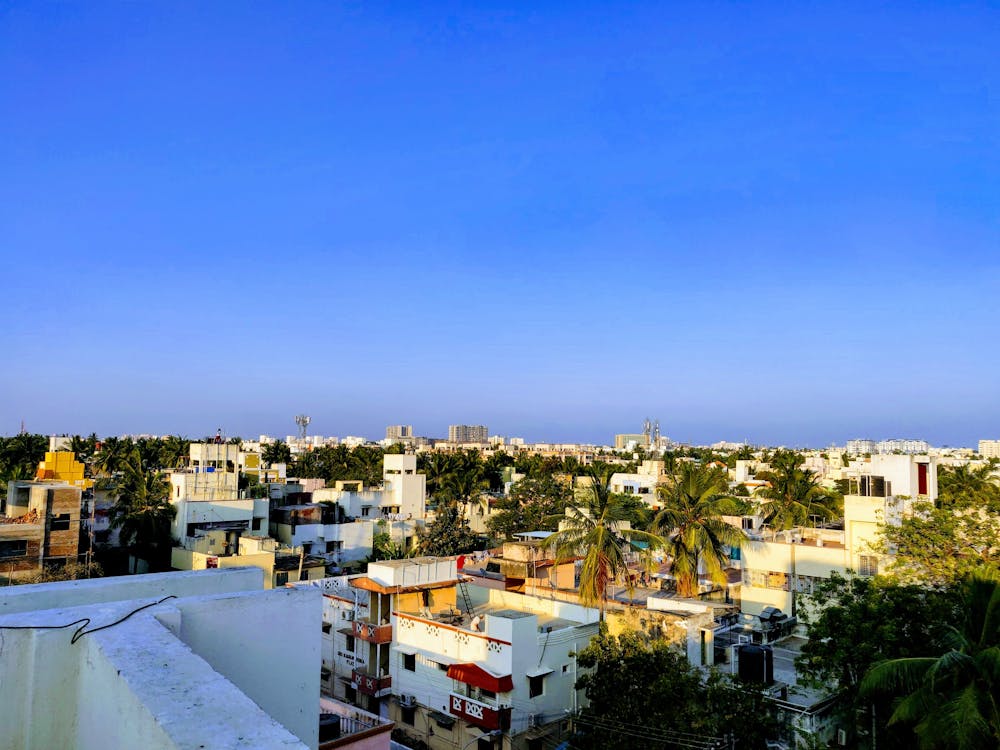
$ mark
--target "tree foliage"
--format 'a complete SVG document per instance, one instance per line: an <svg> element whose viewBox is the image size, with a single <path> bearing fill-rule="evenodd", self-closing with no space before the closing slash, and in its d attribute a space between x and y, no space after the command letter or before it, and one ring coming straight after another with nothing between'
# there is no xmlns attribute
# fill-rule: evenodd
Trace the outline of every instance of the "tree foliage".
<svg viewBox="0 0 1000 750"><path fill-rule="evenodd" d="M736 501L727 496L727 483L725 474L720 469L686 462L675 480L660 490L665 507L657 515L653 523L654 532L666 540L665 548L672 561L672 573L677 583L677 591L681 596L692 597L699 594L698 579L699 570L702 565L716 584L726 585L726 569L732 547L741 548L748 542L745 532L725 522L721 516L736 513Z"/></svg>
<svg viewBox="0 0 1000 750"><path fill-rule="evenodd" d="M887 697L894 698L889 724L911 727L922 750L959 748L963 750L987 750L1000 747L1000 573L985 566L973 572L961 584L961 623L959 627L949 627L941 640L921 644L917 647L925 655L884 661L870 669L861 684L861 697Z"/></svg>
<svg viewBox="0 0 1000 750"><path fill-rule="evenodd" d="M663 547L663 539L651 533L627 527L628 511L618 496L611 492L609 486L610 474L592 472L586 486L567 509L562 529L546 539L543 546L555 550L557 558L564 560L582 556L579 592L581 602L589 606L598 605L602 618L606 607L607 584L620 580L631 594L633 590L632 578L628 574L628 559L633 556L648 560L652 551Z"/></svg>
<svg viewBox="0 0 1000 750"><path fill-rule="evenodd" d="M795 452L778 450L770 459L771 470L759 473L758 478L768 481L770 485L757 493L764 501L762 508L765 523L776 529L787 529L806 524L812 515L827 519L837 517L840 511L840 499L837 494L820 486L815 472L803 468L804 458Z"/></svg>
<svg viewBox="0 0 1000 750"><path fill-rule="evenodd" d="M994 513L1000 513L1000 478L993 473L994 467L989 464L975 467L965 464L952 467L941 467L938 471L938 492L937 505L942 508L962 509L967 508L982 508Z"/></svg>
<svg viewBox="0 0 1000 750"><path fill-rule="evenodd" d="M435 556L447 556L464 554L483 547L483 539L471 530L456 503L445 503L438 506L434 520L420 531L418 545L421 554Z"/></svg>
<svg viewBox="0 0 1000 750"><path fill-rule="evenodd" d="M110 486L112 492L117 498L110 512L111 527L119 529L120 543L132 549L137 556L147 560L154 566L163 566L171 544L170 529L176 510L169 500L170 485L163 473L144 464L139 449L135 448L123 461Z"/></svg>
<svg viewBox="0 0 1000 750"><path fill-rule="evenodd" d="M840 712L849 726L856 710L871 711L872 700L860 699L858 691L863 677L873 665L883 660L919 656L945 641L950 623L960 616L958 600L953 589L930 589L922 586L904 585L885 577L834 576L818 584L812 595L800 598L799 618L807 627L808 639L796 661L796 667L807 682L837 692ZM875 700L876 725L880 747L907 747L908 733L886 727L890 711L890 700Z"/></svg>
<svg viewBox="0 0 1000 750"><path fill-rule="evenodd" d="M507 496L496 501L494 507L495 513L486 521L490 532L495 538L510 539L514 533L537 530L555 530L557 522L557 517L562 515L568 502L572 497L572 491L567 485L550 477L531 478L527 477L513 484Z"/></svg>
<svg viewBox="0 0 1000 750"><path fill-rule="evenodd" d="M937 508L930 503L914 503L912 515L902 519L899 525L885 524L880 527L880 540L876 549L883 554L894 552L888 572L902 581L941 587L953 585L983 564L1000 564L1000 515L981 507L950 505Z"/></svg>
<svg viewBox="0 0 1000 750"><path fill-rule="evenodd" d="M777 735L778 724L765 697L758 688L736 682L728 676L713 671L706 677L688 663L684 655L663 641L651 641L631 631L612 637L603 629L578 656L580 667L589 670L578 679L577 687L585 690L590 706L582 712L578 726L582 735L573 739L573 747L588 750L633 750L637 747L652 748L673 748L677 746L670 738L684 736L689 743L693 736L707 740L735 734L738 747L753 750L766 747L766 740Z"/></svg>
<svg viewBox="0 0 1000 750"><path fill-rule="evenodd" d="M38 463L44 459L48 444L48 439L43 435L27 433L23 433L7 438L0 438L0 479L4 486L2 491L6 492L6 481L20 479L29 479L35 476Z"/></svg>

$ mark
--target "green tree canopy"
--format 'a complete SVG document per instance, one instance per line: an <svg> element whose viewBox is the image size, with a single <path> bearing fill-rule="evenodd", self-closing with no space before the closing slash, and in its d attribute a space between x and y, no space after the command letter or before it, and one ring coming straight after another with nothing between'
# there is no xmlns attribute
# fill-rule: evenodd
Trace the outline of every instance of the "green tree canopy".
<svg viewBox="0 0 1000 750"><path fill-rule="evenodd" d="M887 572L903 581L941 587L955 584L983 564L1000 564L1000 514L991 512L984 507L956 506L936 507L929 503L914 503L912 515L902 519L899 525L885 524L880 527L880 540L875 549L883 554L893 553Z"/></svg>
<svg viewBox="0 0 1000 750"><path fill-rule="evenodd" d="M961 618L959 627L948 627L942 640L920 643L917 647L924 655L883 661L872 668L861 683L861 697L888 696L895 698L889 724L911 727L921 750L991 750L1000 746L1000 573L986 566L973 572L961 584Z"/></svg>
<svg viewBox="0 0 1000 750"><path fill-rule="evenodd" d="M419 532L419 549L421 554L435 556L447 556L464 554L482 548L484 540L470 529L467 521L461 513L456 503L449 502L440 504L436 510L434 520Z"/></svg>
<svg viewBox="0 0 1000 750"><path fill-rule="evenodd" d="M578 725L582 735L573 739L573 747L583 750L633 750L638 747L660 749L692 746L695 738L706 742L733 734L739 748L750 750L765 749L767 739L777 736L778 724L768 701L759 689L714 672L705 677L688 663L684 655L661 640L651 641L629 630L616 638L603 629L579 655L579 665L589 671L579 678L577 687L585 690L590 706L580 714Z"/></svg>
<svg viewBox="0 0 1000 750"><path fill-rule="evenodd" d="M837 693L839 711L845 724L853 727L855 712L862 711L868 717L873 701L861 698L858 691L863 677L872 666L882 660L922 655L945 640L950 625L959 615L959 604L954 589L937 590L915 585L902 585L887 577L834 576L819 583L811 595L800 598L799 618L806 626L808 637L796 662L800 675L809 683ZM874 700L879 747L906 748L912 743L908 733L887 727L890 710L890 699Z"/></svg>
<svg viewBox="0 0 1000 750"><path fill-rule="evenodd" d="M565 484L548 477L535 478L527 477L513 484L507 497L497 500L494 506L494 514L487 520L487 525L494 538L511 539L514 533L537 530L555 530L557 522L557 517L561 516L567 504L572 497L572 491Z"/></svg>

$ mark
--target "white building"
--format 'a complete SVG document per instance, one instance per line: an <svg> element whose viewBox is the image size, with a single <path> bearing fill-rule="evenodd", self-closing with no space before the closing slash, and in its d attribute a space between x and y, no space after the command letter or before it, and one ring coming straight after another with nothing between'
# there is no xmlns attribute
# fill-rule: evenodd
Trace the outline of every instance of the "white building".
<svg viewBox="0 0 1000 750"><path fill-rule="evenodd" d="M367 576L352 580L352 585L373 592L369 622L354 624L380 648L389 643L391 649L378 651L368 662L378 689L390 691L395 700L386 707L399 728L436 749L459 750L481 740L480 747L527 748L551 746L559 734L564 716L580 707L585 697L574 688L578 673L575 656L598 631L598 612L574 603L470 586L463 593L453 558L420 558L371 564Z"/></svg>
<svg viewBox="0 0 1000 750"><path fill-rule="evenodd" d="M874 454L878 452L878 444L875 440L869 439L852 439L847 441L846 446L846 452L850 455L857 455Z"/></svg>
<svg viewBox="0 0 1000 750"><path fill-rule="evenodd" d="M899 453L906 454L927 454L930 447L927 442L923 440L907 439L891 439L878 442L878 453L885 454Z"/></svg>
<svg viewBox="0 0 1000 750"><path fill-rule="evenodd" d="M982 458L1000 458L1000 440L980 440L978 446L978 452Z"/></svg>
<svg viewBox="0 0 1000 750"><path fill-rule="evenodd" d="M241 747L316 750L320 744L320 700L321 594L315 589L261 591L259 569L233 569L106 578L4 588L0 593L0 630L4 653L0 665L0 747L6 750L141 748L145 750L216 749ZM358 730L345 706L336 709L344 712L341 733ZM372 718L366 732L379 727L387 749L389 725Z"/></svg>
<svg viewBox="0 0 1000 750"><path fill-rule="evenodd" d="M335 506L318 503L285 505L275 509L269 526L272 537L291 547L302 547L306 553L324 558L328 564L340 566L364 560L372 553L373 535L377 532L376 519L351 519Z"/></svg>

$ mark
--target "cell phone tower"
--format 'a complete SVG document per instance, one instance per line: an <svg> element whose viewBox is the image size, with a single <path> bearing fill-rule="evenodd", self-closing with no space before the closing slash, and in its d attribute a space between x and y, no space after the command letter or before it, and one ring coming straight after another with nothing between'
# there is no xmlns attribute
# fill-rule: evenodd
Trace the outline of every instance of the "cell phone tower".
<svg viewBox="0 0 1000 750"><path fill-rule="evenodd" d="M299 432L298 436L300 440L306 440L307 430L312 418L303 414L295 416L295 421L298 427Z"/></svg>

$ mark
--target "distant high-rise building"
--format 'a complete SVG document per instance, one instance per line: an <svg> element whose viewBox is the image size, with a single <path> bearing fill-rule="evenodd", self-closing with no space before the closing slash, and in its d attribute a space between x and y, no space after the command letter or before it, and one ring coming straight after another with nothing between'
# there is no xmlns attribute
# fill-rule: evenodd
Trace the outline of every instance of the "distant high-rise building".
<svg viewBox="0 0 1000 750"><path fill-rule="evenodd" d="M903 454L921 454L925 453L929 450L929 446L927 442L923 440L907 439L890 439L878 442L878 452L882 454L902 453Z"/></svg>
<svg viewBox="0 0 1000 750"><path fill-rule="evenodd" d="M448 438L449 442L460 443L488 443L488 430L486 425L450 425L449 428Z"/></svg>
<svg viewBox="0 0 1000 750"><path fill-rule="evenodd" d="M386 427L385 435L387 440L397 440L403 438L412 438L413 434L412 425L392 425Z"/></svg>
<svg viewBox="0 0 1000 750"><path fill-rule="evenodd" d="M853 439L847 441L846 448L847 454L852 455L874 454L878 452L878 445L876 441L871 439Z"/></svg>
<svg viewBox="0 0 1000 750"><path fill-rule="evenodd" d="M632 433L634 434L625 433L625 434L615 434L615 450L628 450L640 447L644 448L649 446L649 435L645 433Z"/></svg>
<svg viewBox="0 0 1000 750"><path fill-rule="evenodd" d="M1000 458L1000 440L980 440L978 452L983 458Z"/></svg>

